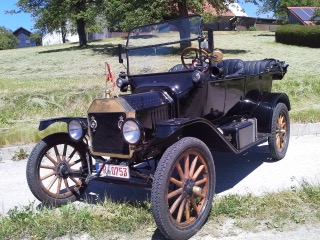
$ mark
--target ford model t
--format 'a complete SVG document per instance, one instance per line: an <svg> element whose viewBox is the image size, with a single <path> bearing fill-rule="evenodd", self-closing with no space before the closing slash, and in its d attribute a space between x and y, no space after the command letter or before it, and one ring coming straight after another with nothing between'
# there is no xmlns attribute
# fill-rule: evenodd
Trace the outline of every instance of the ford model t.
<svg viewBox="0 0 320 240"><path fill-rule="evenodd" d="M94 100L88 110L86 117L66 117L42 120L38 130L43 130L55 122L65 122L68 126L68 133L55 133L44 138L35 147L30 155L27 167L27 181L32 192L42 203L58 206L77 199L92 179L114 183L151 188L151 200L153 216L159 229L166 237L174 239L187 239L196 233L207 219L212 203L215 190L215 167L211 151L221 151L239 154L260 143L268 141L271 157L278 161L285 156L289 142L290 126L289 114L290 104L288 97L285 93L271 93L272 81L282 79L286 72L288 65L281 61L273 59L265 59L257 61L243 61L239 59L224 59L221 51L212 49L212 35L208 35L208 45L202 31L202 19L200 15L193 15L188 17L134 28L129 32L125 47L118 46L119 62L124 63L122 56L126 56L126 72L121 72L116 82L122 94ZM148 173L141 168L148 168Z"/></svg>

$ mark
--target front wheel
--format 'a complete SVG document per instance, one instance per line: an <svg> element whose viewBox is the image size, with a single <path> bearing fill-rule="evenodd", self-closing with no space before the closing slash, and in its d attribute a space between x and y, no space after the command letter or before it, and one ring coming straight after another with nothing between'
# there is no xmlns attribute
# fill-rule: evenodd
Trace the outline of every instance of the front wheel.
<svg viewBox="0 0 320 240"><path fill-rule="evenodd" d="M273 112L271 131L271 135L268 139L270 153L273 159L276 160L280 160L285 157L289 143L290 133L290 120L288 110L285 104L283 103L278 103L275 108Z"/></svg>
<svg viewBox="0 0 320 240"><path fill-rule="evenodd" d="M215 168L211 153L206 145L201 141L195 138L187 137L180 140L165 151L157 167L154 178L151 195L153 216L160 231L169 239L188 239L194 235L202 226L205 222L209 214L213 199L215 188Z"/></svg>
<svg viewBox="0 0 320 240"><path fill-rule="evenodd" d="M79 196L86 186L84 180L88 170L86 159L86 148L84 143L80 142L73 142L69 137L67 133L56 133L46 137L37 144L31 153L28 160L26 173L27 177L27 181L30 189L36 198L46 205L59 206L76 200Z"/></svg>

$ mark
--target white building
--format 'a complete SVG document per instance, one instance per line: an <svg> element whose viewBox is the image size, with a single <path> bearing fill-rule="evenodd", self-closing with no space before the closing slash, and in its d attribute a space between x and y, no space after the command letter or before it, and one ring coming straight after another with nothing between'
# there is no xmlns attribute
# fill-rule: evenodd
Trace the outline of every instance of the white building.
<svg viewBox="0 0 320 240"><path fill-rule="evenodd" d="M42 45L44 46L48 45L59 44L63 43L61 33L56 31L52 33L49 33L45 34L42 38ZM66 37L66 41L69 42L78 42L79 40L78 34L73 34L67 33Z"/></svg>

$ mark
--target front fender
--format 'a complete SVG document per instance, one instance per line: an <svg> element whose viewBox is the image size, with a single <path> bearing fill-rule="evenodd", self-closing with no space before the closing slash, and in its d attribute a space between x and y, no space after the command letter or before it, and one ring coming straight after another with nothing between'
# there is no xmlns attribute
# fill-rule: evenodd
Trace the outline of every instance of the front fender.
<svg viewBox="0 0 320 240"><path fill-rule="evenodd" d="M221 134L217 127L207 120L202 118L188 119L190 118L180 118L178 119L173 119L166 121L161 122L157 125L156 138L156 142L160 142L165 144L170 145L175 141L183 137L194 137L199 139L205 143L211 150L237 153L238 152L234 146Z"/></svg>
<svg viewBox="0 0 320 240"><path fill-rule="evenodd" d="M75 119L79 120L87 126L88 126L87 118L77 117L63 117L59 118L54 118L42 120L40 121L39 128L37 128L41 131L45 130L48 127L54 123L59 122L63 122L68 124L71 120Z"/></svg>

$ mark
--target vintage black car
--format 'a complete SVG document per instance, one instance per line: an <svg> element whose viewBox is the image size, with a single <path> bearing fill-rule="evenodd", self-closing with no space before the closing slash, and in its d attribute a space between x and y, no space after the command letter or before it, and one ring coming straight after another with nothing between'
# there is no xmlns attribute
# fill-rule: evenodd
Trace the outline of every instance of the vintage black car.
<svg viewBox="0 0 320 240"><path fill-rule="evenodd" d="M215 167L211 151L221 151L239 154L260 143L269 141L270 155L274 160L280 160L285 156L289 142L290 128L289 110L290 102L287 94L271 92L272 80L281 80L285 75L288 65L281 61L270 58L256 61L243 61L239 59L223 59L221 51L213 49L211 30L206 38L202 31L202 18L199 14L188 17L134 28L128 34L126 47L118 46L119 62L123 63L123 55L126 55L126 72L121 72L116 82L123 94L94 100L88 110L86 117L67 117L42 120L38 130L43 130L55 122L65 122L68 126L68 133L55 133L44 138L35 147L30 155L27 167L27 178L29 186L34 195L43 203L58 206L77 199L93 179L114 183L151 188L151 199L153 216L159 229L169 239L187 239L194 235L206 221L212 204L216 184Z"/></svg>

